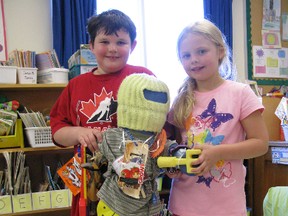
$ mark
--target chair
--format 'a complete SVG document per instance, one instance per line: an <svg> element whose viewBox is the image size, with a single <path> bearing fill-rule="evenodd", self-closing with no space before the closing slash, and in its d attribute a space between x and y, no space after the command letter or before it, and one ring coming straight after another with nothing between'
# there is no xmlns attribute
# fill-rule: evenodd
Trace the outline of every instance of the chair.
<svg viewBox="0 0 288 216"><path fill-rule="evenodd" d="M271 187L268 191L264 199L263 204L263 212L264 216L287 216L288 214L288 186L278 186L274 187Z"/></svg>

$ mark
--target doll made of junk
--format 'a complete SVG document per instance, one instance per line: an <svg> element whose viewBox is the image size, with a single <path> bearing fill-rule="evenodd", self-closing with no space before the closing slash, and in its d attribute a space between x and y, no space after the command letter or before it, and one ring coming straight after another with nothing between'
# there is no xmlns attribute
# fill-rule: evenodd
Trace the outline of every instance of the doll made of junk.
<svg viewBox="0 0 288 216"><path fill-rule="evenodd" d="M124 216L132 215L134 216L139 215L144 216L159 215L162 208L157 189L157 185L156 178L159 177L161 171L157 164L157 157L168 155L168 147L176 143L166 139L166 134L163 128L170 105L169 90L166 84L155 77L145 74L133 74L126 77L120 86L117 97L118 106L117 110L118 128L109 128L103 134L103 141L99 145L100 152L108 159L108 171L104 174L105 180L97 194L100 199L97 209L98 214L105 215L111 214L103 214L104 209L109 209L117 215Z"/></svg>

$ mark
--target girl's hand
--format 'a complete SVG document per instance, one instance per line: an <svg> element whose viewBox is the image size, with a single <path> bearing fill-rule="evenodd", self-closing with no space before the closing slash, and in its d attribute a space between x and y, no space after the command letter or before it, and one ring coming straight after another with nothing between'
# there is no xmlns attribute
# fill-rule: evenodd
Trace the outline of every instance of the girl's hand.
<svg viewBox="0 0 288 216"><path fill-rule="evenodd" d="M86 147L88 147L91 152L99 151L98 143L102 142L102 135L101 131L100 131L96 129L86 128L82 127L84 128L80 128L78 132L78 142L82 145Z"/></svg>
<svg viewBox="0 0 288 216"><path fill-rule="evenodd" d="M210 171L213 166L221 159L218 155L217 146L214 146L210 144L195 144L194 148L197 149L201 149L201 151L202 151L197 160L192 162L191 165L192 166L198 166L195 168L193 168L193 172L197 173L197 175L201 175L205 174Z"/></svg>

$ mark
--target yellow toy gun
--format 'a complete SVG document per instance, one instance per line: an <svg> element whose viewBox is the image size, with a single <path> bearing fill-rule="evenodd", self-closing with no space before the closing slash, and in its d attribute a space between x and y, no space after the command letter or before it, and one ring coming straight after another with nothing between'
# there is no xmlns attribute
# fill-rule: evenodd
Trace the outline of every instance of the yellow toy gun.
<svg viewBox="0 0 288 216"><path fill-rule="evenodd" d="M194 173L192 169L191 171L192 165L191 167L191 162L196 161L200 154L201 154L201 150L199 149L179 149L177 152L176 156L170 156L165 157L161 156L157 159L157 164L159 168L170 168L175 167L180 168L181 166L185 166L186 168L185 172L189 174L193 174ZM184 150L185 151L181 153L180 150ZM181 169L182 173L184 170Z"/></svg>

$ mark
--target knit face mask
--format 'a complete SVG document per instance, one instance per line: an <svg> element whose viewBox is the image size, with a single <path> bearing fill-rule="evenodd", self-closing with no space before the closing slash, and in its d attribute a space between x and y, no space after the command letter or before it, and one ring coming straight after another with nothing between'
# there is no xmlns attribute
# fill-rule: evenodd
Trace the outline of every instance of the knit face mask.
<svg viewBox="0 0 288 216"><path fill-rule="evenodd" d="M119 89L118 94L118 104L117 113L118 123L118 127L128 128L128 129L151 132L155 132L157 133L161 131L164 125L169 108L170 105L169 90L166 84L160 80L153 76L145 74L132 74L124 79Z"/></svg>

